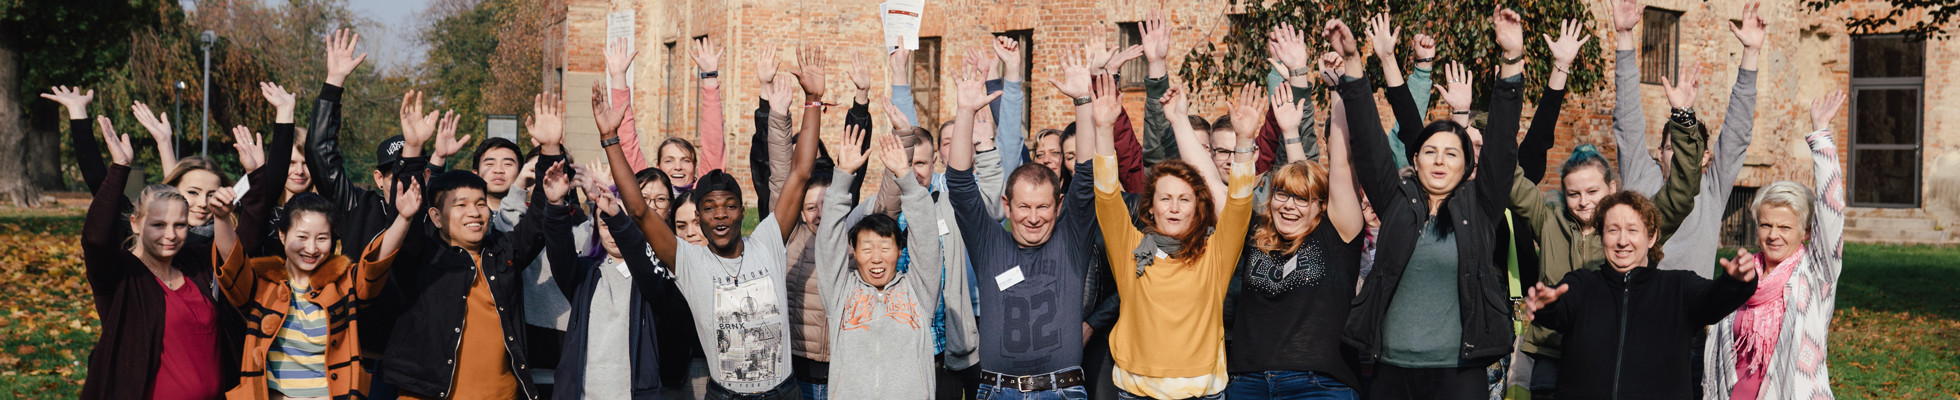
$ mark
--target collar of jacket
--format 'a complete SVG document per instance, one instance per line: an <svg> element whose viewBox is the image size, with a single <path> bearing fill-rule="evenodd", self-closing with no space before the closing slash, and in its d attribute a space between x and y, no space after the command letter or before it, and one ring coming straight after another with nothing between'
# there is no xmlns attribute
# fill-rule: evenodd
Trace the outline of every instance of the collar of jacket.
<svg viewBox="0 0 1960 400"><path fill-rule="evenodd" d="M308 286L314 291L325 290L325 285L338 281L351 264L351 260L342 255L333 255L316 268L309 280ZM273 282L286 282L291 279L285 267L285 257L274 256L249 259L249 267L253 269L261 279Z"/></svg>
<svg viewBox="0 0 1960 400"><path fill-rule="evenodd" d="M1596 268L1611 287L1620 288L1634 284L1642 284L1651 279L1657 274L1658 269L1652 261L1646 266L1633 268L1626 273L1621 273L1613 270L1608 261L1600 264Z"/></svg>

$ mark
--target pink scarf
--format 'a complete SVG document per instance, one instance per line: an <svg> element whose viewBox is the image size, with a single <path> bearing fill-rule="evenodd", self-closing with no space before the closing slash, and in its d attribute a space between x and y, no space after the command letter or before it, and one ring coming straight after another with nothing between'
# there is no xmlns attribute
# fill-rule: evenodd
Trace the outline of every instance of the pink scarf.
<svg viewBox="0 0 1960 400"><path fill-rule="evenodd" d="M1804 247L1799 247L1793 254L1780 262L1774 270L1760 279L1756 291L1746 303L1736 311L1734 323L1736 339L1732 349L1737 355L1739 372L1746 376L1763 374L1777 342L1785 309L1785 287L1795 268L1806 253ZM1749 262L1756 263L1758 269L1765 259L1763 255L1758 254Z"/></svg>

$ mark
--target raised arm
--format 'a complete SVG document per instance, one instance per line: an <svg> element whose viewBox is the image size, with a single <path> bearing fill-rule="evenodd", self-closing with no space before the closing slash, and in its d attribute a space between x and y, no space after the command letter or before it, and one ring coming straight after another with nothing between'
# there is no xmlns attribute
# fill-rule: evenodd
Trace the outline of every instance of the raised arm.
<svg viewBox="0 0 1960 400"><path fill-rule="evenodd" d="M776 79L772 84L762 88L770 108L767 142L762 145L767 148L768 160L768 178L766 190L770 199L781 199L783 186L788 183L794 150L793 138L791 133L792 122L788 114L795 88L788 79ZM763 208L774 209L775 203L757 203Z"/></svg>
<svg viewBox="0 0 1960 400"><path fill-rule="evenodd" d="M907 119L906 123L911 126L917 126L919 122L911 88L910 75L913 63L912 52L901 47L889 53L889 69L888 79L891 83L891 94L890 101Z"/></svg>
<svg viewBox="0 0 1960 400"><path fill-rule="evenodd" d="M1405 86L1406 82L1400 68L1395 49L1399 42L1400 27L1392 27L1392 19L1389 14L1384 12L1368 19L1365 33L1372 49L1380 63L1384 79L1389 90Z"/></svg>
<svg viewBox="0 0 1960 400"><path fill-rule="evenodd" d="M1345 118L1349 131L1349 139L1353 157L1354 171L1361 187L1368 197L1371 204L1389 205L1400 192L1398 185L1398 168L1387 153L1392 150L1388 144L1389 139L1382 130L1378 110L1374 105L1373 89L1370 82L1361 74L1364 69L1353 64L1365 64L1351 48L1336 46L1337 52L1343 53L1344 82L1338 86L1342 103L1355 105L1345 108ZM1339 30L1329 29L1330 37L1341 34L1346 29L1343 25ZM1453 83L1464 87L1460 90L1468 93L1468 82ZM1335 26L1339 20L1329 21L1329 27Z"/></svg>
<svg viewBox="0 0 1960 400"><path fill-rule="evenodd" d="M156 143L159 159L162 167L161 171L164 175L168 175L176 165L178 159L173 140L174 136L172 128L167 119L167 115L151 112L147 105L137 101L132 108L135 116L140 124Z"/></svg>
<svg viewBox="0 0 1960 400"><path fill-rule="evenodd" d="M700 71L700 95L697 132L701 141L700 170L710 171L724 168L726 153L726 141L718 81L718 68L721 51L714 43L705 38L695 39L692 45L692 57ZM784 232L791 231L786 228Z"/></svg>
<svg viewBox="0 0 1960 400"><path fill-rule="evenodd" d="M662 265L674 266L677 236L648 206L644 197L638 190L622 189L619 193L625 210L644 234L645 241ZM595 97L592 103L594 117L603 143L617 141L619 128L624 114L633 112L631 106L624 110L613 110ZM605 150L610 172L615 182L637 182L625 153L620 145L605 145ZM597 95L603 88L596 81L592 89Z"/></svg>
<svg viewBox="0 0 1960 400"><path fill-rule="evenodd" d="M1518 133L1522 108L1523 39L1521 18L1514 10L1500 8L1493 16L1497 39L1506 61L1500 66L1498 77L1491 92L1489 121L1484 136L1490 138L1516 138ZM1514 176L1501 173L1517 168L1517 144L1515 140L1485 140L1478 154L1477 169L1496 172L1473 180L1485 212L1500 218L1509 202Z"/></svg>
<svg viewBox="0 0 1960 400"><path fill-rule="evenodd" d="M379 239L369 244L369 248L363 250L358 261L360 266L361 280L358 289L362 299L378 297L381 293L395 256L413 229L413 218L421 208L422 186L418 183L410 182L394 187L393 194L396 216L391 225L379 235Z"/></svg>
<svg viewBox="0 0 1960 400"><path fill-rule="evenodd" d="M1091 107L1092 81L1089 67L1086 63L1082 46L1065 46L1058 55L1061 60L1062 80L1049 79L1049 83L1055 87L1057 91L1073 101L1077 131L1075 146L1079 157L1086 158L1099 154L1093 131L1095 112ZM1111 155L1115 154L1112 148Z"/></svg>
<svg viewBox="0 0 1960 400"><path fill-rule="evenodd" d="M815 161L822 123L823 107L805 107L802 126L798 133L791 175L782 192L783 196L776 202L774 214L778 216L793 216L799 213L811 171L811 166ZM807 46L799 51L799 69L796 74L805 92L805 102L822 102L825 91L825 70L827 62L823 48L815 46ZM799 218L776 218L782 232L791 232Z"/></svg>
<svg viewBox="0 0 1960 400"><path fill-rule="evenodd" d="M306 147L306 165L315 191L333 203L336 209L344 214L361 207L370 206L362 203L361 191L354 186L353 178L347 175L339 137L341 121L343 81L365 58L365 52L356 57L353 49L358 40L358 35L351 35L345 30L340 30L329 43L327 57L327 74L323 81L310 118Z"/></svg>
<svg viewBox="0 0 1960 400"><path fill-rule="evenodd" d="M1838 153L1830 126L1840 106L1844 103L1846 96L1842 90L1814 101L1811 112L1814 131L1806 137L1813 163L1813 187L1815 191L1810 241L1806 245L1812 259L1811 266L1820 270L1819 275L1835 282L1842 268L1845 197L1842 170L1837 157Z"/></svg>
<svg viewBox="0 0 1960 400"><path fill-rule="evenodd" d="M103 259L119 252L127 253L120 245L126 235L120 233L129 227L118 227L124 207L128 205L123 189L127 182L133 152L128 135L116 135L107 116L98 116L96 120L103 135L113 162L100 185L94 192L85 218L80 242L87 258ZM85 273L92 284L99 286L107 279L130 274L144 269L140 266L106 262L87 262Z"/></svg>
<svg viewBox="0 0 1960 400"><path fill-rule="evenodd" d="M1195 131L1188 119L1189 93L1183 87L1173 87L1166 91L1164 110L1177 144L1179 160L1188 164L1200 174L1210 186L1220 186L1224 184L1209 153L1198 137L1209 133ZM1221 192L1213 191L1214 198L1220 198Z"/></svg>
<svg viewBox="0 0 1960 400"><path fill-rule="evenodd" d="M910 254L912 260L942 260L939 236L934 227L941 219L929 191L915 180L909 179L894 180L901 189L903 214L911 228L905 231L907 238L905 251ZM911 287L920 295L916 298L929 302L927 308L935 308L946 285L942 284L941 278L949 268L966 269L965 265L957 263L917 262L907 273ZM984 92L984 75L969 74L958 83L961 90L962 102L959 106L964 118L971 119L974 113L989 102L979 102L977 107L965 102L970 99L964 98L971 87L979 87L974 92ZM897 156L904 153L904 149L895 138L887 135L883 141L883 152L881 156L889 168L896 164ZM967 296L961 295L954 301L967 301Z"/></svg>
<svg viewBox="0 0 1960 400"><path fill-rule="evenodd" d="M1644 7L1636 0L1611 0L1613 4L1613 15L1616 45L1616 68L1614 77L1615 97L1612 124L1623 188L1650 196L1660 189L1664 178L1658 161L1649 154L1646 139L1646 125L1640 90L1642 86L1638 52L1639 37L1634 30L1640 26Z"/></svg>
<svg viewBox="0 0 1960 400"><path fill-rule="evenodd" d="M1592 38L1589 34L1581 36L1584 31L1583 23L1576 20L1563 20L1561 27L1561 35L1556 41L1547 35L1544 39L1553 56L1553 68L1547 86L1536 105L1533 123L1519 144L1519 164L1523 171L1523 176L1534 185L1541 181L1548 167L1547 153L1555 144L1555 133L1566 92L1566 83L1572 64L1582 47Z"/></svg>
<svg viewBox="0 0 1960 400"><path fill-rule="evenodd" d="M629 83L631 79L626 73L639 51L630 44L630 38L617 38L605 51L605 67L608 75L606 97L609 101L610 108L616 111L622 111L628 108L633 100ZM638 139L635 115L622 112L623 118L618 131L618 136L632 173L650 167ZM717 107L714 111L718 117L720 112ZM709 111L703 108L704 121L705 113ZM704 87L707 81L714 79L704 80Z"/></svg>
<svg viewBox="0 0 1960 400"><path fill-rule="evenodd" d="M1016 39L1005 37L996 37L993 48L997 56L1004 63L1001 95L995 103L999 103L993 110L999 117L995 119L995 140L1001 159L999 165L1003 171L1009 174L1029 159L1026 154L1026 138L1027 134L1026 113L1025 67L1022 63L1023 45Z"/></svg>
<svg viewBox="0 0 1960 400"><path fill-rule="evenodd" d="M1435 38L1423 33L1417 33L1412 40L1412 46L1416 57L1413 68L1409 72L1405 86L1417 108L1418 115L1428 115L1431 104L1434 82L1432 78L1437 51L1437 44ZM1410 164L1405 145L1401 140L1392 140L1389 142L1397 167L1403 167ZM1389 136L1399 138L1405 131L1421 129L1423 127L1402 127L1399 122L1393 127L1389 129Z"/></svg>
<svg viewBox="0 0 1960 400"><path fill-rule="evenodd" d="M1745 7L1745 13L1739 24L1732 26L1732 30L1743 45L1744 49L1718 138L1711 155L1710 170L1703 172L1717 185L1708 185L1716 191L1717 198L1728 198L1744 163L1752 140L1757 101L1757 61L1766 33L1766 23L1757 12L1760 3L1751 3Z"/></svg>
<svg viewBox="0 0 1960 400"><path fill-rule="evenodd" d="M93 122L87 117L87 107L95 95L93 90L84 91L79 87L56 86L51 88L51 93L44 93L39 96L54 101L64 106L69 120L69 136L70 147L75 157L86 188L91 191L96 190L104 178L107 172L94 137Z"/></svg>
<svg viewBox="0 0 1960 400"><path fill-rule="evenodd" d="M942 134L950 135L947 159L947 168L966 170L974 168L975 144L973 138L974 121L979 110L1001 95L1001 91L988 93L983 82L984 74L981 70L969 65L958 77L955 83L957 90L957 109L953 116L954 122L950 129Z"/></svg>
<svg viewBox="0 0 1960 400"><path fill-rule="evenodd" d="M564 133L565 102L558 94L548 92L534 97L533 114L527 121L526 127L533 140L537 141L540 154L533 171L535 178L529 190L531 199L526 210L508 234L506 242L512 252L514 265L525 269L548 247L561 247L560 252L570 252L571 242L570 221L578 218L578 210L566 198L571 189L568 173L572 168L562 152Z"/></svg>
<svg viewBox="0 0 1960 400"><path fill-rule="evenodd" d="M1182 156L1179 152L1180 145L1173 133L1174 128L1166 113L1165 100L1171 87L1168 73L1167 58L1171 27L1163 10L1152 10L1144 21L1138 22L1144 55L1147 65L1144 131L1140 139L1143 150L1143 162L1153 164Z"/></svg>
<svg viewBox="0 0 1960 400"><path fill-rule="evenodd" d="M1359 195L1355 188L1355 182L1348 135L1345 118L1345 103L1338 97L1330 96L1331 100L1330 115L1336 116L1330 122L1328 139L1329 159L1328 177L1329 183L1326 214L1344 241L1352 241L1365 227Z"/></svg>

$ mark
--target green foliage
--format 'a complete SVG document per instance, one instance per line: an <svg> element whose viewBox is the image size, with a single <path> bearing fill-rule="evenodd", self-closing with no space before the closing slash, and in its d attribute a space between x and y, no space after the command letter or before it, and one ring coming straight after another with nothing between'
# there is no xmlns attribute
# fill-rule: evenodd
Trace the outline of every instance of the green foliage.
<svg viewBox="0 0 1960 400"><path fill-rule="evenodd" d="M1609 24L1596 22L1584 0L1457 0L1453 1L1397 0L1326 1L1280 0L1267 4L1261 1L1233 0L1235 6L1243 6L1243 13L1231 15L1232 25L1220 44L1206 44L1185 58L1179 72L1199 90L1205 87L1226 88L1261 81L1270 69L1266 44L1267 32L1285 22L1305 32L1314 59L1330 49L1320 33L1328 19L1338 18L1348 23L1369 58L1374 54L1366 50L1365 19L1379 12L1390 12L1396 27L1402 28L1396 54L1405 73L1413 68L1412 40L1416 33L1427 33L1438 40L1437 70L1450 61L1461 61L1474 72L1479 104L1486 101L1485 89L1495 78L1495 68L1500 61L1490 18L1499 5L1515 9L1524 21L1526 98L1535 99L1551 71L1551 55L1542 35L1557 35L1561 19L1581 19L1594 39L1585 45L1572 68L1567 87L1574 94L1584 94L1605 86L1607 77L1600 52ZM1378 66L1371 66L1369 76L1378 88L1385 86Z"/></svg>
<svg viewBox="0 0 1960 400"><path fill-rule="evenodd" d="M1893 6L1883 14L1848 17L1845 21L1847 27L1853 34L1902 33L1915 40L1923 40L1928 38L1945 39L1951 35L1946 29L1952 22L1956 14L1960 14L1960 3L1952 0L1888 0ZM1807 0L1802 4L1814 12L1824 11L1846 1L1842 0ZM1922 13L1926 13L1926 18L1895 31L1881 29L1899 24L1901 19L1910 14Z"/></svg>
<svg viewBox="0 0 1960 400"><path fill-rule="evenodd" d="M492 80L491 61L499 44L498 35L499 17L508 10L508 0L481 0L477 1L443 1L431 6L433 16L419 32L419 40L428 47L423 72L426 77L428 94L437 108L457 110L462 117L458 124L458 131L467 133L484 132L484 90Z"/></svg>

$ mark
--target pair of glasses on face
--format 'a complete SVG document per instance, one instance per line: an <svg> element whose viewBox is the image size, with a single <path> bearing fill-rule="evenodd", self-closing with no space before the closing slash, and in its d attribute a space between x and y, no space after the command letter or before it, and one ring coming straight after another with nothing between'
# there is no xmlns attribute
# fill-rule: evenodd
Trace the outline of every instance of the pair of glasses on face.
<svg viewBox="0 0 1960 400"><path fill-rule="evenodd" d="M1314 204L1318 204L1321 200L1296 195L1282 191L1272 194L1272 202L1276 204L1286 204L1298 206L1305 206Z"/></svg>

